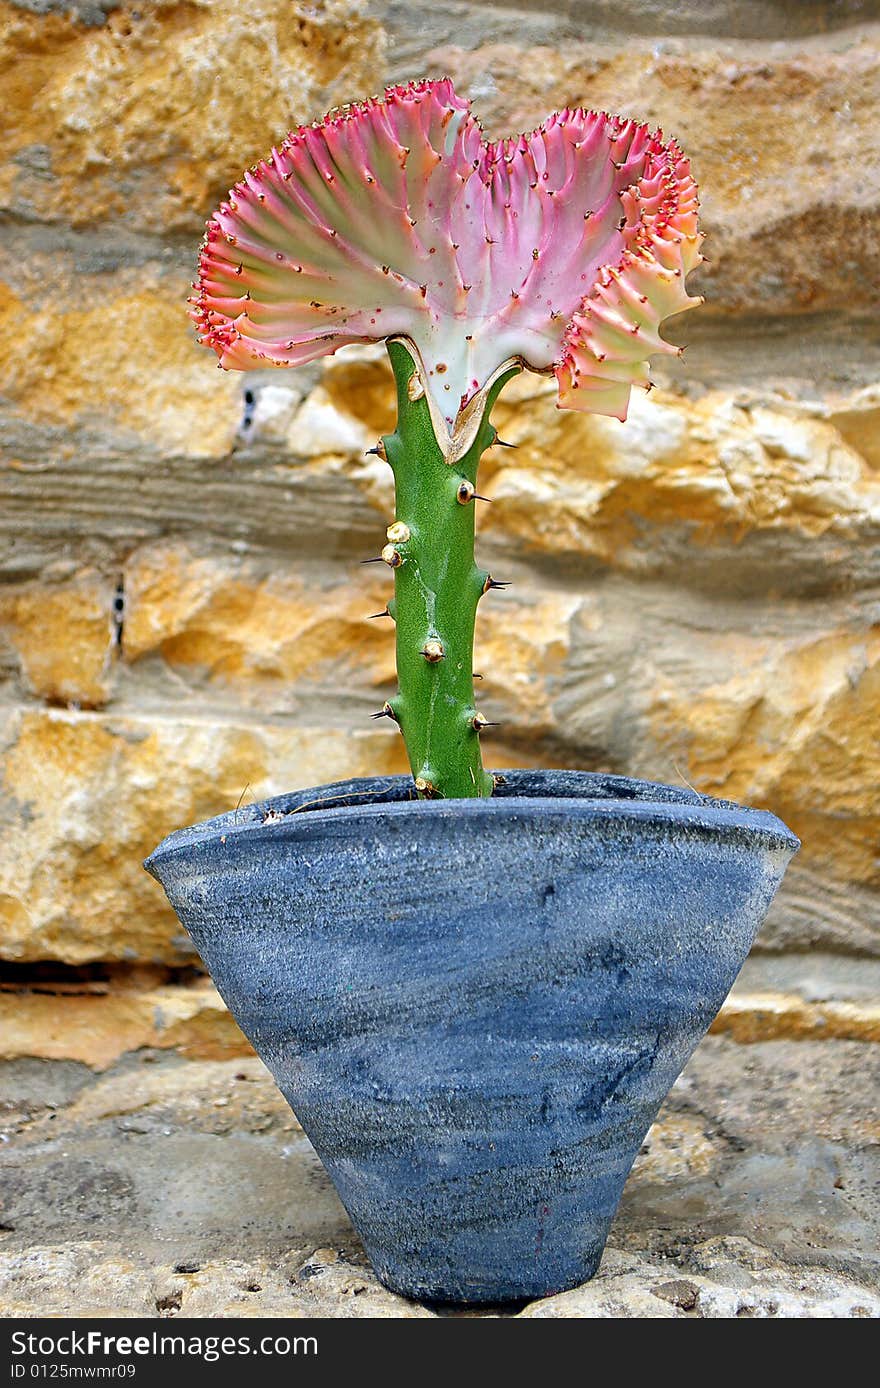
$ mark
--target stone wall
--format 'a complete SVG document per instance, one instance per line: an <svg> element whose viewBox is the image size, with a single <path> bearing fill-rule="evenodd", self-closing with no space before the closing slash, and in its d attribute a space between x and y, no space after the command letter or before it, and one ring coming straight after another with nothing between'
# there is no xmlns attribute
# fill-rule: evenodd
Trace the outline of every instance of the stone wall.
<svg viewBox="0 0 880 1388"><path fill-rule="evenodd" d="M99 1065L133 1045L182 1045L203 1056L227 1054L236 1037L192 970L193 953L140 860L168 830L251 799L337 777L405 769L397 733L368 720L394 687L392 638L364 616L384 605L388 579L357 562L377 551L392 504L386 467L364 453L394 418L383 353L357 350L292 374L226 375L195 344L183 309L203 221L230 183L289 126L404 76L450 74L474 100L490 135L532 126L551 108L579 103L640 115L681 138L703 189L708 263L694 278L708 305L671 329L689 349L625 423L556 412L551 385L531 376L509 388L495 415L513 449L487 455L479 544L494 573L514 581L481 612L477 636L484 709L500 726L487 745L489 763L600 768L679 783L776 810L805 841L760 941L773 987L852 995L857 976L840 958L880 954L880 625L880 342L878 338L880 7L871 0L777 0L489 5L287 0L0 0L0 232L1 242L0 440L0 954L6 965L7 1053L70 1055Z"/></svg>

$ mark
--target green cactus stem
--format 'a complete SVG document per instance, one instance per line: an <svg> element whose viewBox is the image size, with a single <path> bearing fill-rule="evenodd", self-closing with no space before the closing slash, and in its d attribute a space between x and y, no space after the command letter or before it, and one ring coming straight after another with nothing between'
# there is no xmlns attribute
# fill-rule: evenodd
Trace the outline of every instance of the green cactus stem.
<svg viewBox="0 0 880 1388"><path fill-rule="evenodd" d="M429 408L413 357L402 342L389 341L388 350L397 385L398 417L396 430L381 441L395 478L396 512L382 556L395 572L395 597L387 604L396 624L396 649L399 692L384 710L399 724L418 791L425 798L467 798L491 796L494 778L483 769L480 736L486 721L474 704L473 651L477 606L492 582L489 574L477 566L474 555L476 479L480 457L498 436L488 416L503 385L520 369L516 365L497 379L489 389L475 439L463 457L449 465L435 437Z"/></svg>

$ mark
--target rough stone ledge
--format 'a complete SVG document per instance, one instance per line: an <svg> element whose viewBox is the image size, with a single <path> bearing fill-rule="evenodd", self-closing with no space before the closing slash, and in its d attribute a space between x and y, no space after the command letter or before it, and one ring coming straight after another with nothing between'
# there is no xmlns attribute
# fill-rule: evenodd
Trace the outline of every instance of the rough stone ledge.
<svg viewBox="0 0 880 1388"><path fill-rule="evenodd" d="M209 978L139 985L138 978L149 979L150 969L141 967L130 981L121 970L121 984L107 983L20 976L0 985L0 1062L28 1057L78 1062L100 1072L115 1064L123 1055L145 1049L171 1050L194 1060L224 1060L253 1053ZM775 985L766 964L759 956L752 959L710 1029L743 1044L783 1040L880 1042L880 989L873 995L860 988L850 997L844 984L817 992L797 976L797 955L788 987ZM876 985L879 968L875 961L850 961ZM828 965L828 958L822 956L820 975Z"/></svg>
<svg viewBox="0 0 880 1388"><path fill-rule="evenodd" d="M810 1002L796 994L737 991L728 998L711 1029L714 1034L728 1033L737 1041L743 1043L781 1039L805 1039L820 1040L833 1038L875 1042L880 1041L880 1000L866 1003L851 1003L834 1001Z"/></svg>
<svg viewBox="0 0 880 1388"><path fill-rule="evenodd" d="M450 1312L405 1301L381 1288L313 1151L257 1058L199 1063L156 1051L129 1058L102 1076L70 1062L21 1061L0 1066L3 1138L0 1142L0 1314L126 1317L429 1317ZM599 1275L587 1286L522 1307L491 1308L486 1314L580 1318L880 1317L877 1275L878 1186L876 1167L880 1128L868 1097L880 1050L850 1042L772 1042L742 1048L724 1036L705 1039L664 1105L635 1163Z"/></svg>
<svg viewBox="0 0 880 1388"><path fill-rule="evenodd" d="M96 1240L37 1246L20 1254L0 1255L0 1314L5 1318L52 1316L100 1318L150 1317L163 1318L437 1318L437 1309L404 1299L382 1286L369 1268L331 1247L275 1262L259 1258L216 1260L204 1264L152 1265L117 1247ZM695 1245L681 1256L654 1255L608 1247L596 1279L582 1287L516 1308L476 1312L443 1308L441 1314L525 1318L873 1318L880 1316L880 1297L862 1284L823 1270L805 1270L778 1260L765 1249L745 1238L719 1237Z"/></svg>

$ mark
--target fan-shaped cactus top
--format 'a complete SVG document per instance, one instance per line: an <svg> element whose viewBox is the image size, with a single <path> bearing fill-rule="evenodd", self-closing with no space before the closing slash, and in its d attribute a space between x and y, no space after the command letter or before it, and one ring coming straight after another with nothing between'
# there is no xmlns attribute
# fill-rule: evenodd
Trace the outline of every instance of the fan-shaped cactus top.
<svg viewBox="0 0 880 1388"><path fill-rule="evenodd" d="M391 88L380 98L332 112L323 121L294 131L268 158L250 169L209 222L190 308L201 342L214 348L223 367L238 369L297 365L351 343L402 337L414 351L439 441L455 456L465 448L475 401L510 362L557 375L560 406L625 418L631 385L647 385L650 354L677 351L658 336L663 319L701 301L686 292L685 277L700 261L696 186L679 147L634 121L577 109L555 114L529 135L487 144L468 102L457 96L449 79Z"/></svg>

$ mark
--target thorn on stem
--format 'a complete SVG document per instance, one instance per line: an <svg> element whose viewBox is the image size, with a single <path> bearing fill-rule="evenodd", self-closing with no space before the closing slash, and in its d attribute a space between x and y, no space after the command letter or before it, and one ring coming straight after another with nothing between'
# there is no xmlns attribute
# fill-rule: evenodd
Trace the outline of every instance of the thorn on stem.
<svg viewBox="0 0 880 1388"><path fill-rule="evenodd" d="M389 718L397 724L399 721L390 703L386 701L381 710L370 715L373 720L377 720L385 717Z"/></svg>
<svg viewBox="0 0 880 1388"><path fill-rule="evenodd" d="M485 594L492 590L499 590L504 589L510 586L510 581L499 581L494 579L491 575L487 575L482 591Z"/></svg>
<svg viewBox="0 0 880 1388"><path fill-rule="evenodd" d="M445 658L445 650L442 642L435 638L429 638L420 652L428 663L435 664Z"/></svg>
<svg viewBox="0 0 880 1388"><path fill-rule="evenodd" d="M460 504L465 505L473 501L478 500L490 503L491 499L476 493L474 485L467 479L463 478L459 483L456 494L457 499Z"/></svg>
<svg viewBox="0 0 880 1388"><path fill-rule="evenodd" d="M473 715L470 721L472 727L479 735L486 727L498 726L497 722L492 722L486 719L482 713L478 712Z"/></svg>
<svg viewBox="0 0 880 1388"><path fill-rule="evenodd" d="M368 615L368 620L373 620L381 618L391 618L391 613L387 607L382 612Z"/></svg>

